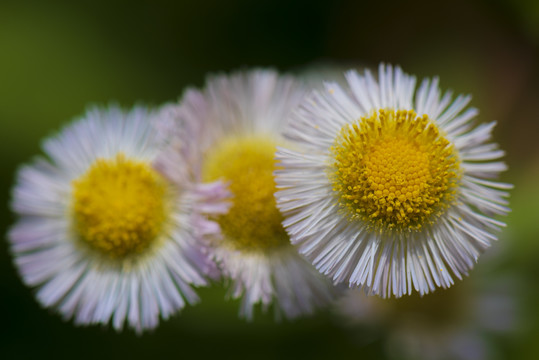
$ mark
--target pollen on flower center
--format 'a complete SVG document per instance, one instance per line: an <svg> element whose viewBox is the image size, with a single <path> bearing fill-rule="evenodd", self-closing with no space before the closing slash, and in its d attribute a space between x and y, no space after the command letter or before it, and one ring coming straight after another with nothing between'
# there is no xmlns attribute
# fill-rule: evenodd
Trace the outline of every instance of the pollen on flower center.
<svg viewBox="0 0 539 360"><path fill-rule="evenodd" d="M406 230L419 230L426 224L433 222L433 216L440 215L453 199L460 171L456 154L452 145L439 131L435 124L425 115L419 117L412 111L379 110L368 117L362 117L357 123L343 127L332 149L334 157L334 171L331 175L334 191L338 196L341 206L347 209L352 219L360 218L371 226L382 231L392 229L399 231Z"/></svg>
<svg viewBox="0 0 539 360"><path fill-rule="evenodd" d="M126 159L123 154L118 154L114 159L97 159L86 173L72 183L74 226L79 238L96 251L113 258L121 258L126 256L143 252L151 244L161 231L166 217L165 199L166 185L162 177L147 164Z"/></svg>
<svg viewBox="0 0 539 360"><path fill-rule="evenodd" d="M274 153L276 148L276 143L273 139L263 136L245 136L245 137L223 139L207 156L203 166L203 178L207 181L221 179L228 181L233 203L228 213L219 217L218 221L228 244L236 249L249 251L264 250L290 243L288 237L281 223L282 217L276 206L276 202L274 197L275 185L273 174L275 167Z"/></svg>

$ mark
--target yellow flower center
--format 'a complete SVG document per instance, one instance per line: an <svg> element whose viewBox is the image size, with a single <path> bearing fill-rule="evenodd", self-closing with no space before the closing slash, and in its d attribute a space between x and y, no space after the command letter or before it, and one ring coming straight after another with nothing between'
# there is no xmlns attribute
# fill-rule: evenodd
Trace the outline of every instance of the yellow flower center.
<svg viewBox="0 0 539 360"><path fill-rule="evenodd" d="M273 139L263 136L247 136L224 139L206 157L203 168L203 179L207 181L222 179L229 182L229 188L233 196L233 203L228 213L217 218L228 244L235 249L247 251L262 251L281 246L289 243L289 238L281 224L282 216L276 206L274 195L276 189L273 174L275 167L274 155L276 148L276 143Z"/></svg>
<svg viewBox="0 0 539 360"><path fill-rule="evenodd" d="M435 216L440 215L453 199L460 172L456 153L452 145L440 132L434 123L425 115L419 117L412 111L379 110L370 116L361 118L357 123L343 127L331 150L334 157L334 170L330 176L333 182L333 189L339 200L340 205L347 210L352 219L361 219L373 228L382 231L393 229L397 231L408 230L419 230L426 224L432 223Z"/></svg>
<svg viewBox="0 0 539 360"><path fill-rule="evenodd" d="M146 163L129 160L122 154L118 154L114 159L97 159L84 175L72 183L74 221L75 229L81 240L95 250L111 258L123 258L129 255L138 254L147 249L162 230L167 213L165 205L166 181Z"/></svg>

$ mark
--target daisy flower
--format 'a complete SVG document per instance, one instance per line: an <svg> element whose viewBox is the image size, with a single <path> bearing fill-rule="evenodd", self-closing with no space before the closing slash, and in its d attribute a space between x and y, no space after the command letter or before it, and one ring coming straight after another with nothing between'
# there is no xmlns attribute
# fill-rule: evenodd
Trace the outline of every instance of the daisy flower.
<svg viewBox="0 0 539 360"><path fill-rule="evenodd" d="M491 180L507 167L498 160L505 153L489 141L495 122L477 126L473 123L478 110L467 107L470 96L458 96L454 101L450 92L441 94L437 78L424 80L417 90L415 77L403 73L400 68L380 65L378 82L367 70L363 76L352 70L346 74L347 89L335 83L325 83L325 91L315 91L303 101L284 134L291 145L277 150L278 168L276 172L277 205L285 216L284 225L292 241L319 271L337 282L348 282L350 287L364 287L383 297L409 295L413 288L422 295L441 287L446 288L468 273L480 255L497 237L493 234L505 225L492 217L508 213L506 198L511 185Z"/></svg>
<svg viewBox="0 0 539 360"><path fill-rule="evenodd" d="M274 153L277 145L284 145L284 140L280 134L289 113L300 101L304 95L304 90L291 77L280 77L275 71L258 70L236 73L230 76L216 76L208 79L205 91L191 90L186 92L179 106L170 105L162 111L169 112L168 128L171 122L190 130L191 138L198 146L198 153L191 154L200 165L198 177L205 181L222 180L227 183L231 194L231 206L228 213L216 217L223 234L222 238L213 241L213 251L225 277L231 281L230 294L233 298L242 298L240 315L251 320L254 304L261 303L264 310L274 302L277 315L283 314L289 318L312 312L315 308L329 302L332 294L331 284L297 253L281 224L282 217L276 207L274 195L275 187L273 172L275 168Z"/></svg>
<svg viewBox="0 0 539 360"><path fill-rule="evenodd" d="M81 118L55 136L46 140L43 147L46 157L40 157L19 170L13 194L12 208L20 218L9 233L9 240L16 265L25 283L38 288L37 299L43 306L54 308L67 319L73 317L76 324L111 323L119 331L126 322L138 332L158 326L159 316L165 319L188 303L195 303L198 299L191 285L206 285L205 275L215 276L217 270L199 240L203 233L217 230L201 215L205 211L215 214L227 209L219 203L226 193L222 185L199 185L186 176L180 187L159 172L151 165L158 155L163 140L152 128L149 120L152 114L140 106L126 113L115 107L107 109L92 108ZM190 162L182 162L183 167L191 166Z"/></svg>

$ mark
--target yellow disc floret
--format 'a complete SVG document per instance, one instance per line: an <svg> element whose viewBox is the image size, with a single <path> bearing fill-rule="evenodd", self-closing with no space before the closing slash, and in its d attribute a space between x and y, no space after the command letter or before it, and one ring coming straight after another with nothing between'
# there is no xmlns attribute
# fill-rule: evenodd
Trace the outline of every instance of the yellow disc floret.
<svg viewBox="0 0 539 360"><path fill-rule="evenodd" d="M95 250L106 256L114 258L120 258L143 252L161 232L166 216L165 200L166 184L163 178L146 163L126 159L123 154L119 154L113 159L97 159L87 172L72 184L74 222L75 230L81 240Z"/></svg>
<svg viewBox="0 0 539 360"><path fill-rule="evenodd" d="M380 110L367 117L363 117L355 123L343 127L331 150L335 160L331 177L334 191L337 195L340 205L345 208L352 219L361 219L373 228L383 231L392 229L398 231L407 230L419 230L425 225L433 222L436 216L441 214L453 200L460 172L457 156L453 146L440 132L437 127L426 115L418 116L412 111Z"/></svg>
<svg viewBox="0 0 539 360"><path fill-rule="evenodd" d="M203 178L207 181L221 179L228 182L232 197L232 205L228 213L219 217L218 221L228 244L235 249L247 251L261 251L281 246L289 243L288 237L281 223L282 217L276 206L274 195L276 189L273 174L275 167L274 155L276 148L276 142L271 138L263 136L246 136L225 139L216 145L206 157L203 168Z"/></svg>

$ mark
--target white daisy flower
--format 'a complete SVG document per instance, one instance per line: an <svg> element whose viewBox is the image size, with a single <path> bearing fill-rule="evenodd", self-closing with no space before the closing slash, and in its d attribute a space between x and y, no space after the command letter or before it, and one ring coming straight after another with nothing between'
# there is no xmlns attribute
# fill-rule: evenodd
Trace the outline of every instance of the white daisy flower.
<svg viewBox="0 0 539 360"><path fill-rule="evenodd" d="M507 168L503 162L497 161L505 153L489 141L495 122L475 126L473 120L477 114L477 109L466 107L470 100L470 96L459 96L453 101L450 91L441 96L437 78L424 80L416 93L415 77L403 73L400 68L380 65L378 82L367 70L363 76L354 71L346 73L348 90L335 83L325 83L325 91L315 91L300 105L284 135L291 143L290 148L280 147L277 153L278 165L281 169L276 172L277 203L285 218L284 225L292 241L317 269L337 282L348 282L350 287L367 287L370 292L385 297L411 294L413 288L423 295L439 287L447 288L468 273L480 255L496 238L493 233L505 224L491 217L508 213L506 198L511 185L490 180Z"/></svg>
<svg viewBox="0 0 539 360"><path fill-rule="evenodd" d="M214 251L225 277L232 281L230 296L242 299L240 315L252 319L254 304L261 303L264 310L274 302L277 316L282 312L288 318L310 313L317 307L328 303L332 296L332 285L296 252L281 224L282 218L276 206L274 197L275 185L273 177L275 166L274 153L277 145L285 143L280 134L289 113L300 101L304 95L304 91L291 77L281 77L274 71L257 70L228 76L216 76L208 79L205 91L190 90L186 92L179 106L170 106L163 111L170 113L169 122L163 121L166 130L173 121L190 130L191 139L198 144L199 154L193 154L200 164L199 175L205 182L222 179L227 182L231 195L231 207L228 213L216 218L223 232L223 238L214 241Z"/></svg>
<svg viewBox="0 0 539 360"><path fill-rule="evenodd" d="M163 141L152 128L149 120L152 115L141 106L125 114L117 107L106 109L92 109L58 135L45 141L43 148L48 158L39 157L31 164L20 168L13 194L12 208L20 217L8 235L16 264L25 284L38 287L37 299L43 306L54 308L67 319L73 317L76 324L111 323L119 331L126 322L138 332L158 326L159 316L165 319L189 303L199 300L192 287L206 284L205 275L216 275L216 269L199 240L203 232L215 232L218 227L203 219L202 212L215 214L227 209L219 203L226 192L219 184L201 186L186 177L180 187L154 169L152 162L156 159ZM182 162L183 167L191 166L190 162Z"/></svg>

